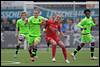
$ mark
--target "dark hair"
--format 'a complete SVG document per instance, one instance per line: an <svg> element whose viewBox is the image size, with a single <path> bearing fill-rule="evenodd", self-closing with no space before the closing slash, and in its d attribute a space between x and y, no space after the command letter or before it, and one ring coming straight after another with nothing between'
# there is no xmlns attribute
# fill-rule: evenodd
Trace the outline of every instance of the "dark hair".
<svg viewBox="0 0 100 67"><path fill-rule="evenodd" d="M40 12L40 9L38 7L34 7L34 11L36 11Z"/></svg>
<svg viewBox="0 0 100 67"><path fill-rule="evenodd" d="M84 13L88 12L92 12L88 9L84 10Z"/></svg>

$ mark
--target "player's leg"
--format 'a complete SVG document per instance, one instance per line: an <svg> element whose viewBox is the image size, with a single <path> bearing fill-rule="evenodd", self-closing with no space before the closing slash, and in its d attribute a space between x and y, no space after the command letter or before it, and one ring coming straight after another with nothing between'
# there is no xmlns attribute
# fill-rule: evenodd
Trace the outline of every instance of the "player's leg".
<svg viewBox="0 0 100 67"><path fill-rule="evenodd" d="M52 45L52 61L55 62L56 61L55 57L56 51L56 47L57 43L56 42L53 38L49 37L46 37L46 42Z"/></svg>
<svg viewBox="0 0 100 67"><path fill-rule="evenodd" d="M31 58L32 56L33 58L32 53L32 47L33 46L29 45L28 50Z"/></svg>
<svg viewBox="0 0 100 67"><path fill-rule="evenodd" d="M75 52L71 53L71 55L74 61L75 59L76 61L76 56L77 52L81 50L81 48L85 45L86 39L86 37L82 36L81 38L81 42L74 51Z"/></svg>
<svg viewBox="0 0 100 67"><path fill-rule="evenodd" d="M85 44L86 43L81 43L81 44L77 46L78 47L74 50L73 54L74 52L74 55L76 55L78 51L82 50L81 49Z"/></svg>
<svg viewBox="0 0 100 67"><path fill-rule="evenodd" d="M37 46L40 42L41 37L40 39L40 37L36 37L34 38L33 49L32 53L35 57L36 55L37 50Z"/></svg>
<svg viewBox="0 0 100 67"><path fill-rule="evenodd" d="M28 41L29 45L28 50L32 61L34 61L33 54L32 56L33 47L34 37L29 35L28 37Z"/></svg>
<svg viewBox="0 0 100 67"><path fill-rule="evenodd" d="M20 46L21 43L17 43L19 44L16 46L16 54L17 56Z"/></svg>
<svg viewBox="0 0 100 67"><path fill-rule="evenodd" d="M94 36L93 38L92 36L92 41L90 47L91 56L90 59L94 60L99 58L97 57L95 57L94 54L95 42Z"/></svg>
<svg viewBox="0 0 100 67"><path fill-rule="evenodd" d="M67 55L67 51L65 47L63 42L61 40L57 42L59 43L58 44L62 49L63 54L65 62L67 63L71 63L68 61Z"/></svg>
<svg viewBox="0 0 100 67"><path fill-rule="evenodd" d="M51 39L50 42L52 45L52 61L55 62L56 61L55 57L56 53L56 46L57 44L55 40Z"/></svg>
<svg viewBox="0 0 100 67"><path fill-rule="evenodd" d="M15 57L16 57L19 51L20 47L20 45L24 43L24 36L19 35L18 38L18 43L16 47L16 53Z"/></svg>
<svg viewBox="0 0 100 67"><path fill-rule="evenodd" d="M51 43L47 42L47 51L49 51L49 48L50 44Z"/></svg>

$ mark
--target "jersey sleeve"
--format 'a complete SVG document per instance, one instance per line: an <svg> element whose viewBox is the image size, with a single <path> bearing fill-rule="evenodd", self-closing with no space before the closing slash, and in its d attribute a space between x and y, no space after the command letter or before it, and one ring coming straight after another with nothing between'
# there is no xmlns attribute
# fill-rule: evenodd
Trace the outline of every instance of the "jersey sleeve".
<svg viewBox="0 0 100 67"><path fill-rule="evenodd" d="M95 25L95 21L96 20L92 19L93 23L92 21L91 26L95 26L96 24Z"/></svg>
<svg viewBox="0 0 100 67"><path fill-rule="evenodd" d="M28 20L29 24L31 22L31 18L33 17L29 17Z"/></svg>
<svg viewBox="0 0 100 67"><path fill-rule="evenodd" d="M44 18L45 17L41 16L39 17L41 24L42 22Z"/></svg>
<svg viewBox="0 0 100 67"><path fill-rule="evenodd" d="M59 24L58 27L59 32L62 32L62 24Z"/></svg>
<svg viewBox="0 0 100 67"><path fill-rule="evenodd" d="M80 21L77 25L78 28L83 28L84 19Z"/></svg>
<svg viewBox="0 0 100 67"><path fill-rule="evenodd" d="M19 26L19 20L17 20L16 26L17 30Z"/></svg>

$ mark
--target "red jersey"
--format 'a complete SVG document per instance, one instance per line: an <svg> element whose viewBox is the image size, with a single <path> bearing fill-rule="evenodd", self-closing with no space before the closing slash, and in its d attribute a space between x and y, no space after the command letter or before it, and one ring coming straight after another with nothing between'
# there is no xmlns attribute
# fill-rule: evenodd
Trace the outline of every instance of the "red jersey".
<svg viewBox="0 0 100 67"><path fill-rule="evenodd" d="M48 21L46 25L46 36L49 37L55 37L53 38L58 37L57 32L57 31L61 31L61 24L55 23L53 19L52 19L48 20Z"/></svg>

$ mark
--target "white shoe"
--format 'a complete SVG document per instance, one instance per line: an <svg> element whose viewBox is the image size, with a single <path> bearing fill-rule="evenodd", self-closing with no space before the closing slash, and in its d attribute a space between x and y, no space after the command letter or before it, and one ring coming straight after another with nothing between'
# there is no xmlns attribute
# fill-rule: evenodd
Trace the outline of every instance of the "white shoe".
<svg viewBox="0 0 100 67"><path fill-rule="evenodd" d="M71 53L71 55L74 61L75 59L76 61L76 55L75 57L74 53Z"/></svg>
<svg viewBox="0 0 100 67"><path fill-rule="evenodd" d="M54 62L56 62L56 59L54 58L51 60Z"/></svg>
<svg viewBox="0 0 100 67"><path fill-rule="evenodd" d="M89 58L92 60L97 60L99 58L94 56Z"/></svg>
<svg viewBox="0 0 100 67"><path fill-rule="evenodd" d="M35 58L33 57L31 57L31 61L34 62L35 60Z"/></svg>
<svg viewBox="0 0 100 67"><path fill-rule="evenodd" d="M65 60L66 63L70 63L70 61L69 60Z"/></svg>

